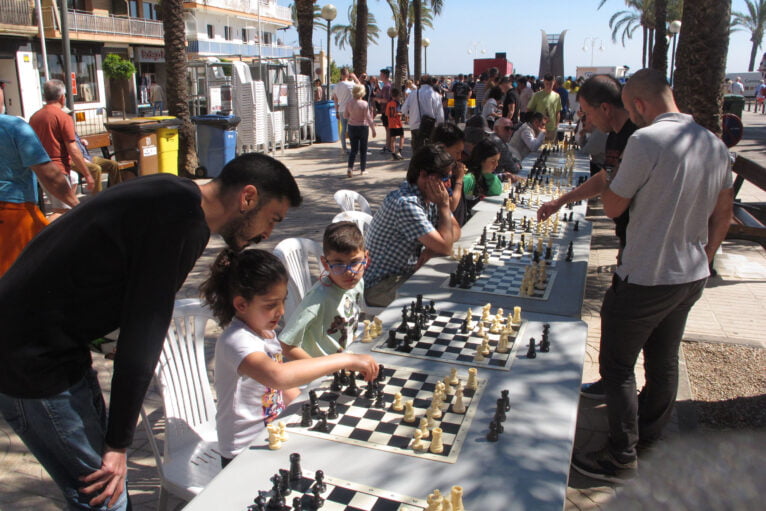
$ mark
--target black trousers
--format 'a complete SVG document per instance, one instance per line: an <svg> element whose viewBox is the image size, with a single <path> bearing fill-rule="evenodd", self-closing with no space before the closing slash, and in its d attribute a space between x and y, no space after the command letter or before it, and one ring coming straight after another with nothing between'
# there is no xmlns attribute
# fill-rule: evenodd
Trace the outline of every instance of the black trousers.
<svg viewBox="0 0 766 511"><path fill-rule="evenodd" d="M618 461L627 462L635 459L637 442L649 444L657 440L670 418L676 398L678 382L678 352L689 310L702 294L706 279L678 285L643 286L629 283L614 275L612 284L604 298L601 311L602 336L599 359L601 376L604 381L609 423L609 449ZM634 368L639 354L643 349L646 384L639 399L636 394Z"/></svg>
<svg viewBox="0 0 766 511"><path fill-rule="evenodd" d="M411 130L411 143L413 154L419 149L429 142L428 136L431 134L425 134L419 129Z"/></svg>

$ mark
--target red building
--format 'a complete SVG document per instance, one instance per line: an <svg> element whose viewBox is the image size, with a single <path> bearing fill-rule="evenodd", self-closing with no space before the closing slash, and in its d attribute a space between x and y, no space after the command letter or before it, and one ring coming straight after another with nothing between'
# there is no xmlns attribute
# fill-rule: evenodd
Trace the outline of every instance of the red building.
<svg viewBox="0 0 766 511"><path fill-rule="evenodd" d="M473 74L478 77L481 73L488 70L493 67L497 67L499 71L499 75L502 76L513 74L513 65L506 57L506 53L496 53L495 58L474 59L473 64Z"/></svg>

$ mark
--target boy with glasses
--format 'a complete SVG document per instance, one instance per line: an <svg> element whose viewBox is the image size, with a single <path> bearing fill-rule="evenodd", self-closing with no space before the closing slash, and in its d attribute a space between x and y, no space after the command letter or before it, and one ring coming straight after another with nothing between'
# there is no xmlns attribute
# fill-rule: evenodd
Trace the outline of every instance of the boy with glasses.
<svg viewBox="0 0 766 511"><path fill-rule="evenodd" d="M368 258L368 254L364 246L364 237L355 223L347 221L330 224L325 231L323 241L323 254L321 261L326 273L307 293L294 313L289 317L280 338L284 355L291 360L303 359L322 356L345 351L352 340L357 327L364 287L363 277Z"/></svg>

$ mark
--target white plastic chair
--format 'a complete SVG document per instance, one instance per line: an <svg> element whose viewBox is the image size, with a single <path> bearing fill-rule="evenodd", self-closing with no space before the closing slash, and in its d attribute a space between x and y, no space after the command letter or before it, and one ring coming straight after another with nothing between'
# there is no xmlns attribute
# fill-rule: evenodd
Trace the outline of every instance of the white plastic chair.
<svg viewBox="0 0 766 511"><path fill-rule="evenodd" d="M215 421L216 409L207 374L204 351L205 325L213 316L197 299L177 300L158 364L155 369L155 380L160 390L163 401L165 422L164 447L162 455L143 407L141 414L156 461L161 483L158 509L165 510L167 503L167 491L187 501L199 494L221 469L221 463Z"/></svg>
<svg viewBox="0 0 766 511"><path fill-rule="evenodd" d="M290 316L298 306L306 293L318 279L322 267L321 263L322 249L321 244L306 238L289 238L282 241L274 248L273 253L282 261L286 268L289 276L288 289L288 294L285 304L285 321L289 320ZM313 257L317 271L312 274L310 262Z"/></svg>
<svg viewBox="0 0 766 511"><path fill-rule="evenodd" d="M343 211L335 216L332 222L334 223L342 221L350 221L355 222L364 236L366 229L372 221L372 215L359 211Z"/></svg>
<svg viewBox="0 0 766 511"><path fill-rule="evenodd" d="M341 189L335 192L334 199L336 201L343 211L361 211L370 215L373 215L368 201L359 193L352 190Z"/></svg>

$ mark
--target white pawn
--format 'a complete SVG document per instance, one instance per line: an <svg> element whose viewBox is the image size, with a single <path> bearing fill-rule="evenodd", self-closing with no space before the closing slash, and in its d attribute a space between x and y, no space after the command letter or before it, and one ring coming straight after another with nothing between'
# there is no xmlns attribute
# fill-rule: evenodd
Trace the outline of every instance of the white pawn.
<svg viewBox="0 0 766 511"><path fill-rule="evenodd" d="M412 449L416 451L425 451L427 448L426 443L422 439L422 431L419 429L415 429L413 433L413 437L414 439L411 445Z"/></svg>
<svg viewBox="0 0 766 511"><path fill-rule="evenodd" d="M500 318L496 315L495 314L495 318L493 320L489 332L495 334L500 333L502 329L502 323Z"/></svg>
<svg viewBox="0 0 766 511"><path fill-rule="evenodd" d="M373 323L375 331L373 335L374 339L375 338L379 337L382 333L383 329L382 322L378 317L374 317L373 319Z"/></svg>
<svg viewBox="0 0 766 511"><path fill-rule="evenodd" d="M452 511L452 508L451 503L448 497L447 496L443 496L442 498L441 507L440 511Z"/></svg>
<svg viewBox="0 0 766 511"><path fill-rule="evenodd" d="M440 511L442 498L440 492L437 488L432 494L428 495L427 500L427 506L426 511Z"/></svg>
<svg viewBox="0 0 766 511"><path fill-rule="evenodd" d="M415 422L416 417L415 419L414 403L411 399L405 402L405 413L403 419L404 422L411 423Z"/></svg>
<svg viewBox="0 0 766 511"><path fill-rule="evenodd" d="M442 429L438 427L432 428L432 439L431 444L429 449L432 453L436 454L440 454L444 451L442 440Z"/></svg>
<svg viewBox="0 0 766 511"><path fill-rule="evenodd" d="M468 368L468 379L465 388L469 390L475 390L478 388L477 375L477 368Z"/></svg>
<svg viewBox="0 0 766 511"><path fill-rule="evenodd" d="M465 511L465 510L462 498L463 498L463 487L455 485L451 489L451 493L450 495L451 499L452 511Z"/></svg>
<svg viewBox="0 0 766 511"><path fill-rule="evenodd" d="M397 411L395 412L400 412L404 409L404 405L402 399L402 395L399 391L394 396L394 400L392 406L392 410Z"/></svg>
<svg viewBox="0 0 766 511"><path fill-rule="evenodd" d="M425 413L427 422L427 427L431 429L435 427L436 424L434 418L433 413L433 409L429 407L426 411Z"/></svg>
<svg viewBox="0 0 766 511"><path fill-rule="evenodd" d="M465 405L463 401L463 395L464 393L462 383L459 383L457 387L456 392L455 398L452 405L452 412L454 413L461 414L465 413L466 409Z"/></svg>
<svg viewBox="0 0 766 511"><path fill-rule="evenodd" d="M491 355L491 350L488 338L486 334L483 338L480 348L481 351L483 356L487 357Z"/></svg>
<svg viewBox="0 0 766 511"><path fill-rule="evenodd" d="M452 376L449 375L445 376L443 381L445 385L445 391L446 395L454 395L454 389L451 384L451 377Z"/></svg>
<svg viewBox="0 0 766 511"><path fill-rule="evenodd" d="M459 377L457 375L457 369L453 367L453 368L450 369L450 379L449 383L452 385L457 385L459 381Z"/></svg>
<svg viewBox="0 0 766 511"><path fill-rule="evenodd" d="M371 329L371 324L370 320L365 320L363 321L364 327L361 340L362 343L369 343L373 341L373 338L370 331Z"/></svg>
<svg viewBox="0 0 766 511"><path fill-rule="evenodd" d="M279 431L278 426L271 424L267 425L268 437L268 446L270 450L276 450L281 448L282 443L280 439Z"/></svg>
<svg viewBox="0 0 766 511"><path fill-rule="evenodd" d="M485 359L481 346L479 347L478 347L475 354L474 359L475 362L483 362Z"/></svg>
<svg viewBox="0 0 766 511"><path fill-rule="evenodd" d="M439 396L435 395L430 406L426 411L431 410L431 417L434 419L440 419L442 416L442 412L440 407L440 403Z"/></svg>
<svg viewBox="0 0 766 511"><path fill-rule="evenodd" d="M485 335L484 326L484 320L482 319L479 323L479 327L477 332L476 332L478 336L483 336Z"/></svg>
<svg viewBox="0 0 766 511"><path fill-rule="evenodd" d="M472 309L468 307L466 315L466 329L471 330L475 327L475 323L473 322L472 315Z"/></svg>
<svg viewBox="0 0 766 511"><path fill-rule="evenodd" d="M517 326L521 324L521 307L519 306L515 306L513 312L512 322L511 320L512 325Z"/></svg>
<svg viewBox="0 0 766 511"><path fill-rule="evenodd" d="M288 440L288 436L286 428L286 424L285 422L280 420L277 425L278 425L278 429L280 440L281 442L285 442Z"/></svg>
<svg viewBox="0 0 766 511"><path fill-rule="evenodd" d="M430 432L428 428L428 420L424 417L420 419L418 429L421 431L423 440L424 439L428 439L430 436Z"/></svg>

